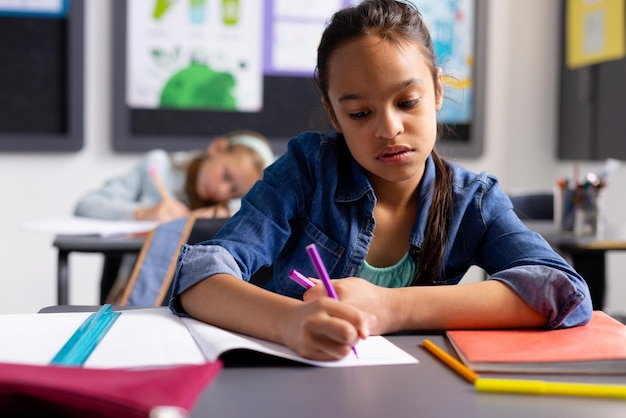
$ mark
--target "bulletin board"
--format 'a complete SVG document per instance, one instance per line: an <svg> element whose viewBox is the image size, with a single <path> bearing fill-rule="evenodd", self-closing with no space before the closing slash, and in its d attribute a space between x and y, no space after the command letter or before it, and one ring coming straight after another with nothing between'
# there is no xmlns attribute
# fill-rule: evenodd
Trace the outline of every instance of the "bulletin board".
<svg viewBox="0 0 626 418"><path fill-rule="evenodd" d="M30 2L0 1L0 75L0 151L30 152L51 151L75 151L81 149L83 144L83 60L84 0L57 0L44 2Z"/></svg>
<svg viewBox="0 0 626 418"><path fill-rule="evenodd" d="M325 23L336 9L352 4L356 0L330 0L311 2L307 0L227 0L211 2L169 2L146 0L143 5L127 0L113 0L113 149L119 152L144 152L157 147L171 151L204 148L211 138L232 130L243 129L256 130L269 138L275 151L282 152L288 139L305 130L331 130L312 78L318 41ZM482 152L486 13L486 0L461 0L443 3L443 7L427 6L428 1L422 0L425 12L429 9L439 28L444 20L452 32L457 26L471 32L471 37L456 33L453 41L441 44L446 51L444 67L455 59L469 65L469 72L451 80L455 84L449 91L462 91L450 100L454 106L470 100L465 116L443 121L447 128L437 146L444 154L459 157L479 156ZM199 98L187 89L189 82L204 86L219 78L232 87L236 78L238 96L225 94L217 87L215 97L206 94ZM463 57L452 57L459 45L464 47ZM246 51L246 56L237 56L238 51ZM414 0L421 11L420 0ZM276 45L289 52L280 52ZM458 19L465 19L460 26Z"/></svg>

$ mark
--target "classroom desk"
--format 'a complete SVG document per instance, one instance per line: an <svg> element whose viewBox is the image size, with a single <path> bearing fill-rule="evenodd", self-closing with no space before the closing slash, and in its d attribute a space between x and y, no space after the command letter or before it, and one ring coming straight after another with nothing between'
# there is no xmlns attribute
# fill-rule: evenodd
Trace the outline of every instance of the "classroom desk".
<svg viewBox="0 0 626 418"><path fill-rule="evenodd" d="M598 240L592 237L577 237L569 233L562 232L550 221L524 221L527 227L539 233L559 252L572 263L573 267L577 270L588 283L594 309L602 310L604 306L606 287L606 252L611 251L626 251L626 240ZM62 305L68 305L68 299L69 273L68 269L69 255L72 252L101 253L105 256L102 277L100 284L100 304L112 285L110 278L115 277L123 254L138 254L145 239L144 237L118 237L104 238L91 236L57 235L52 245L58 249L57 278L57 304Z"/></svg>
<svg viewBox="0 0 626 418"><path fill-rule="evenodd" d="M112 284L106 277L114 277L121 262L121 257L125 254L138 254L146 238L139 236L133 237L109 237L65 235L56 235L52 245L58 249L57 276L57 304L66 306L69 302L69 254L73 252L92 253L100 253L104 255L104 261L102 279L100 285L100 292L101 304Z"/></svg>
<svg viewBox="0 0 626 418"><path fill-rule="evenodd" d="M331 369L327 368L279 367L226 368L203 394L192 413L192 417L212 416L221 417L278 417L297 416L301 418L328 417L395 417L440 417L513 418L592 417L596 418L623 417L626 411L626 401L557 397L534 397L515 395L476 393L472 386L433 357L419 345L427 337L442 348L446 347L444 337L440 335L390 336L391 341L419 359L419 365ZM564 379L583 382L626 383L626 376L599 377L581 376ZM553 377L541 376L547 380L558 380Z"/></svg>
<svg viewBox="0 0 626 418"><path fill-rule="evenodd" d="M576 270L586 281L590 289L594 309L600 310L604 308L606 289L606 253L610 251L626 251L626 240L622 239L614 240L601 240L594 237L581 237L562 231L551 221L524 221L528 228L541 234L550 244L556 250L566 258Z"/></svg>
<svg viewBox="0 0 626 418"><path fill-rule="evenodd" d="M471 385L421 347L422 340L428 338L444 350L451 352L441 332L427 334L399 335L387 337L394 343L418 359L418 365L368 366L353 368L323 368L303 366L251 366L225 367L214 381L205 389L191 413L191 417L239 418L244 417L291 417L306 418L333 417L376 418L385 417L402 418L407 417L452 418L456 417L473 418L550 418L557 417L580 418L623 418L626 412L626 400L476 393ZM626 376L545 376L533 375L525 377L563 381L626 384ZM41 312L64 312L76 310L96 310L98 307L56 307L43 308Z"/></svg>
<svg viewBox="0 0 626 418"><path fill-rule="evenodd" d="M590 288L594 309L602 310L604 306L606 286L606 267L605 256L608 251L626 251L626 240L620 241L603 241L587 237L576 237L569 233L563 233L550 221L526 221L525 223L530 229L539 233L558 251L571 262L573 267L578 271L587 282ZM110 237L58 235L52 245L58 248L57 283L58 298L56 302L60 305L68 305L68 298L69 274L68 270L69 254L73 252L102 253L105 257L100 293L101 293L101 304L112 284L104 277L114 277L118 269L121 258L124 254L135 254L139 252L144 241L145 237Z"/></svg>

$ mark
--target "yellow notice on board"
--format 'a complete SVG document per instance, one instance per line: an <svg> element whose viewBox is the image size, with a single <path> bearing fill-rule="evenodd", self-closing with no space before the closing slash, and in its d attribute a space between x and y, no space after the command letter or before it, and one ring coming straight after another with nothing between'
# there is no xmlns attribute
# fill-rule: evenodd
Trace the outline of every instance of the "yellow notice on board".
<svg viewBox="0 0 626 418"><path fill-rule="evenodd" d="M566 7L566 63L569 68L575 68L623 58L625 54L625 6L626 0L568 0Z"/></svg>

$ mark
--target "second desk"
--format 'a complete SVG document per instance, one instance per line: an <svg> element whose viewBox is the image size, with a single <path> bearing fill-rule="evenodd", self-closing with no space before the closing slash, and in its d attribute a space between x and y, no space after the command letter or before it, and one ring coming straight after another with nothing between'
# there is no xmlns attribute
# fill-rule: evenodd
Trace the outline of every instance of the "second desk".
<svg viewBox="0 0 626 418"><path fill-rule="evenodd" d="M90 253L100 253L104 255L104 262L100 285L100 303L102 303L112 285L111 277L115 277L119 268L123 255L128 254L138 254L145 240L143 236L104 237L94 236L56 235L52 245L58 249L57 276L57 301L58 305L65 305L69 304L69 256L71 252Z"/></svg>

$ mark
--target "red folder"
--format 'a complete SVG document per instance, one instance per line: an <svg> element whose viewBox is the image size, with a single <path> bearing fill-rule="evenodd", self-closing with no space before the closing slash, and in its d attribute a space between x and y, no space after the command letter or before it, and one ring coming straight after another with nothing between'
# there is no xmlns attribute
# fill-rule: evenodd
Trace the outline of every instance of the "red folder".
<svg viewBox="0 0 626 418"><path fill-rule="evenodd" d="M110 417L147 418L152 410L159 407L177 407L189 412L203 390L217 375L223 366L219 361L196 365L190 365L148 369L96 369L60 366L41 366L0 363L0 411L1 416L22 417L44 416L57 418L84 417L101 418Z"/></svg>
<svg viewBox="0 0 626 418"><path fill-rule="evenodd" d="M449 330L447 334L452 345L464 363L477 372L566 373L626 374L626 326L601 311L594 311L591 322L584 326L553 330L529 329L481 330Z"/></svg>

